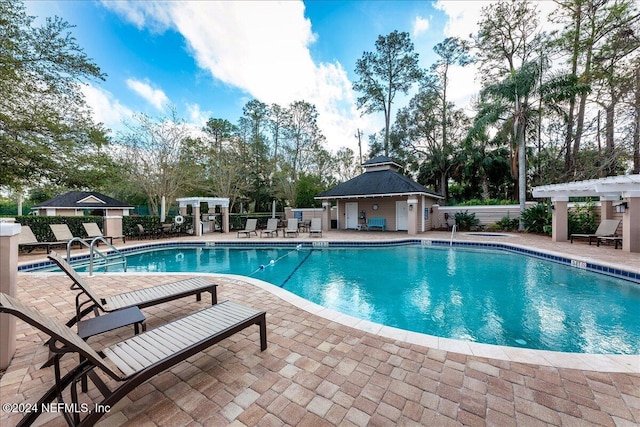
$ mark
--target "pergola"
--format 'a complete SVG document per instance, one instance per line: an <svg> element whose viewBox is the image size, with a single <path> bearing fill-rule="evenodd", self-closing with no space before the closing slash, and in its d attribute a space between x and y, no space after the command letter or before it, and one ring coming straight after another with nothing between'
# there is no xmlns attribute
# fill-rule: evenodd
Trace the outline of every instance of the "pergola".
<svg viewBox="0 0 640 427"><path fill-rule="evenodd" d="M622 214L622 250L629 252L640 252L640 174L608 177L604 178L535 187L532 195L537 198L550 198L553 205L552 216L552 241L568 241L568 219L567 208L569 197L599 197L601 202L601 220L613 218L614 210Z"/></svg>
<svg viewBox="0 0 640 427"><path fill-rule="evenodd" d="M216 205L221 207L222 221L221 227L224 234L229 232L229 198L199 197L188 197L186 198L177 198L176 200L179 204L179 208L181 215L185 215L187 211L187 206L192 205L194 234L199 237L202 233L200 211L200 203L208 203L209 214L214 214Z"/></svg>

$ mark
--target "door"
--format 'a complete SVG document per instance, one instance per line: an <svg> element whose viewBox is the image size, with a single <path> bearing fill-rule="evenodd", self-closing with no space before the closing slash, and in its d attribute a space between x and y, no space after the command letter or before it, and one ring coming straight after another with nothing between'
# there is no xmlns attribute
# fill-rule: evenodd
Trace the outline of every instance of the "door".
<svg viewBox="0 0 640 427"><path fill-rule="evenodd" d="M346 202L345 205L346 222L345 229L356 229L358 225L358 202Z"/></svg>
<svg viewBox="0 0 640 427"><path fill-rule="evenodd" d="M396 201L396 230L401 231L408 231L408 206L407 201Z"/></svg>

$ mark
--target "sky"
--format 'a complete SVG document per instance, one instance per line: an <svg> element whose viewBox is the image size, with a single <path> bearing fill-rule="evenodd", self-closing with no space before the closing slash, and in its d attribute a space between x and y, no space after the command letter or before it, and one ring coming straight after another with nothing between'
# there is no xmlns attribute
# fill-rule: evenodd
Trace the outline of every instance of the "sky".
<svg viewBox="0 0 640 427"><path fill-rule="evenodd" d="M314 104L319 112L318 124L327 141L327 148L334 152L341 147L349 147L357 153L357 129L364 133L363 152L367 149L367 135L384 129L384 117L379 114L362 116L356 107L357 94L351 87L358 78L354 71L356 62L367 51L374 51L377 38L396 30L410 34L422 68L427 68L437 60L432 48L448 36L467 38L476 30L481 8L489 3L484 1L443 0L434 2L401 0L389 1L248 1L93 1L87 0L65 1L25 0L27 12L38 20L57 15L76 27L71 32L87 54L107 76L105 81L91 82L82 89L96 119L115 134L126 129L122 123L131 122L134 114L143 113L158 118L167 117L174 107L180 117L201 128L209 118L221 118L236 123L242 114L242 107L252 99L286 106L295 101L304 100ZM462 108L479 90L474 67L455 67L451 72L450 99ZM393 105L394 112L405 105L411 96L401 96ZM543 8L553 3L542 1Z"/></svg>

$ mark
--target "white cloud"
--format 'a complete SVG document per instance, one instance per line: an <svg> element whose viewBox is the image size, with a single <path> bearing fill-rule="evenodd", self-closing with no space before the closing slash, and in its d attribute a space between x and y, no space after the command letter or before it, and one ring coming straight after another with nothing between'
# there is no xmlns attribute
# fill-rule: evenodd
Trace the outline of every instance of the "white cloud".
<svg viewBox="0 0 640 427"><path fill-rule="evenodd" d="M202 111L198 104L192 104L186 103L186 109L189 117L189 121L195 125L201 128L205 125L209 118L213 116L213 112L209 111Z"/></svg>
<svg viewBox="0 0 640 427"><path fill-rule="evenodd" d="M124 106L108 92L93 85L87 84L81 88L88 106L92 109L95 122L100 122L110 129L116 131L121 129L123 122L132 118L134 114L132 110Z"/></svg>
<svg viewBox="0 0 640 427"><path fill-rule="evenodd" d="M412 35L413 37L417 37L424 33L428 31L430 25L429 20L420 16L416 16L416 17L413 24Z"/></svg>
<svg viewBox="0 0 640 427"><path fill-rule="evenodd" d="M160 111L163 111L166 105L169 104L169 99L161 89L154 89L149 83L134 79L127 79L126 83L129 88L135 92Z"/></svg>
<svg viewBox="0 0 640 427"><path fill-rule="evenodd" d="M304 17L304 3L291 1L279 2L263 1L221 2L144 2L130 1L126 2L104 2L103 4L141 28L146 27L155 30L170 29L178 31L184 38L199 67L210 72L214 78L245 91L253 97L268 104L275 103L285 106L296 100L305 100L316 105L319 113L319 124L328 141L331 150L346 145L354 149L356 129L364 123L356 112L353 92L345 71L339 63L314 63L309 50L316 37L312 30L310 21ZM378 128L365 131L375 132Z"/></svg>

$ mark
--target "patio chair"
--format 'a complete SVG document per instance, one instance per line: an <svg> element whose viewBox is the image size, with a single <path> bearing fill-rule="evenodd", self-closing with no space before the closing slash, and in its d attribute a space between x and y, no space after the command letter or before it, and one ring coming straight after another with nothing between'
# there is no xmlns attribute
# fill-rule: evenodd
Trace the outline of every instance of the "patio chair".
<svg viewBox="0 0 640 427"><path fill-rule="evenodd" d="M588 239L590 246L593 241L597 241L598 238L603 237L612 237L616 236L617 229L621 220L602 220L595 233L591 234L571 234L570 238L570 242L573 243L573 240L576 238Z"/></svg>
<svg viewBox="0 0 640 427"><path fill-rule="evenodd" d="M312 218L311 221L309 229L309 237L316 235L320 237L322 237L322 223L321 218Z"/></svg>
<svg viewBox="0 0 640 427"><path fill-rule="evenodd" d="M79 321L91 311L113 312L118 310L135 306L141 309L147 307L193 295L200 301L202 292L210 292L212 297L212 305L217 304L217 285L203 278L197 277L161 285L146 288L111 296L102 297L93 291L87 282L83 280L74 268L56 252L52 251L48 257L74 282L70 289L80 291L76 297L76 316L67 322L67 326L71 326Z"/></svg>
<svg viewBox="0 0 640 427"><path fill-rule="evenodd" d="M91 223L83 223L84 228L87 233L87 237L90 241L97 237L102 237L107 240L111 244L113 244L113 237L117 238L121 236L105 236L100 229L96 222ZM123 243L125 238L122 235Z"/></svg>
<svg viewBox="0 0 640 427"><path fill-rule="evenodd" d="M138 239L142 240L141 239L151 238L156 234L151 230L145 229L142 224L138 223L136 225L137 235Z"/></svg>
<svg viewBox="0 0 640 427"><path fill-rule="evenodd" d="M74 238L74 237L67 224L50 224L49 226L55 237L57 241L63 241L67 242Z"/></svg>
<svg viewBox="0 0 640 427"><path fill-rule="evenodd" d="M18 243L19 249L23 248L27 249L27 252L32 252L35 248L40 247L44 247L49 255L51 248L55 246L65 246L67 242L42 242L38 241L30 226L22 225Z"/></svg>
<svg viewBox="0 0 640 427"><path fill-rule="evenodd" d="M248 237L250 237L251 233L255 234L257 238L257 234L256 229L257 223L257 219L253 218L254 219L249 219L248 218L244 230L240 230L236 233L239 238L242 233Z"/></svg>
<svg viewBox="0 0 640 427"><path fill-rule="evenodd" d="M279 220L276 218L270 218L269 220L268 218L266 229L262 230L261 229L260 237L261 237L265 234L272 237L277 237L278 235L278 224Z"/></svg>
<svg viewBox="0 0 640 427"><path fill-rule="evenodd" d="M32 425L49 404L57 399L57 404L69 425L93 426L105 413L137 387L158 374L172 368L186 359L255 324L259 326L261 352L267 348L266 329L266 313L234 302L226 301L107 347L97 352L72 330L59 322L5 294L0 292L0 312L15 316L50 336L49 349L57 354L53 357L55 383L42 396L38 402L30 406L34 411L28 411L18 425ZM88 408L86 413L73 409L83 407L78 400L78 384L89 377L103 397L100 402ZM75 367L70 366L65 375L61 375L60 358L67 353L79 354L81 362ZM112 390L99 375L98 370L117 382ZM64 402L63 393L69 387L70 402Z"/></svg>
<svg viewBox="0 0 640 427"><path fill-rule="evenodd" d="M287 237L291 234L295 235L297 238L298 234L298 219L296 218L290 218L292 219L288 219L286 229L284 230L285 236L286 237Z"/></svg>

